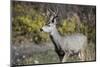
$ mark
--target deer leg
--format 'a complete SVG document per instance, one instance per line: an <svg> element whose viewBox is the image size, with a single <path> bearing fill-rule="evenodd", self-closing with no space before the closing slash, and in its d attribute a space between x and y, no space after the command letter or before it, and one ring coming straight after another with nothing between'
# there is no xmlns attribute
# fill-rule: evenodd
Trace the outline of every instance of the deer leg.
<svg viewBox="0 0 100 67"><path fill-rule="evenodd" d="M85 59L84 52L82 51L79 52L79 57L81 61L85 61Z"/></svg>
<svg viewBox="0 0 100 67"><path fill-rule="evenodd" d="M62 62L66 62L66 54L65 54L62 60Z"/></svg>
<svg viewBox="0 0 100 67"><path fill-rule="evenodd" d="M60 62L62 62L63 56L64 58L65 52L62 50L56 50L56 52L59 58Z"/></svg>
<svg viewBox="0 0 100 67"><path fill-rule="evenodd" d="M62 62L66 62L66 61L71 54L72 54L74 53L70 50L66 50L65 53L64 58L63 56Z"/></svg>
<svg viewBox="0 0 100 67"><path fill-rule="evenodd" d="M59 56L60 63L61 61L62 63L63 56Z"/></svg>
<svg viewBox="0 0 100 67"><path fill-rule="evenodd" d="M65 54L58 54L58 56L61 63Z"/></svg>
<svg viewBox="0 0 100 67"><path fill-rule="evenodd" d="M67 54L65 54L62 60L62 62L66 62L67 58L68 60L69 55Z"/></svg>

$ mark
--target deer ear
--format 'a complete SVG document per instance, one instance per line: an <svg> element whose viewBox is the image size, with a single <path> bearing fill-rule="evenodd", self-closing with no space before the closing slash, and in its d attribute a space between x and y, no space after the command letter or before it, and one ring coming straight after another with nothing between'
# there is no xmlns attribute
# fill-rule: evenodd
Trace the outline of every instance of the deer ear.
<svg viewBox="0 0 100 67"><path fill-rule="evenodd" d="M59 16L55 16L52 20L52 23L57 24L57 17Z"/></svg>

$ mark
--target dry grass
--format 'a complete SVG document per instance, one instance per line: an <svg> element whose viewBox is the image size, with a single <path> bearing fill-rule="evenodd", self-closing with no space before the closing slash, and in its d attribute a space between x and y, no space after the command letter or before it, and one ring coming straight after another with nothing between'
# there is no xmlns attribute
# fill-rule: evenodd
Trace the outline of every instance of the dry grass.
<svg viewBox="0 0 100 67"><path fill-rule="evenodd" d="M86 59L84 60L88 61L91 61L96 60L96 44L95 44L91 42L87 45L85 52L85 55Z"/></svg>

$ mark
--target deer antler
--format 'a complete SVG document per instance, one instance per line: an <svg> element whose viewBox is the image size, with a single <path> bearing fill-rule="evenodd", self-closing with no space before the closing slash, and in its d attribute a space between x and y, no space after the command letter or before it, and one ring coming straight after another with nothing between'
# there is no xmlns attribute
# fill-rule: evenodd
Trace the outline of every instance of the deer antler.
<svg viewBox="0 0 100 67"><path fill-rule="evenodd" d="M55 13L52 9L49 8L48 10L55 16L57 16L58 13L58 9L57 8Z"/></svg>
<svg viewBox="0 0 100 67"><path fill-rule="evenodd" d="M59 17L57 16L58 14L58 8L55 13L52 9L48 8L47 11L48 13L47 14L48 16L51 12L51 16L48 23L47 24L51 23L55 23L56 25L56 17Z"/></svg>

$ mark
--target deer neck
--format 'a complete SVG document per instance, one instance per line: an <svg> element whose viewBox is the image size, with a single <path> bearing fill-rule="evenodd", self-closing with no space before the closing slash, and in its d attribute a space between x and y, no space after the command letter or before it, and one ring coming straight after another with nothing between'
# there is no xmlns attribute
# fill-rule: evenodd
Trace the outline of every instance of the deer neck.
<svg viewBox="0 0 100 67"><path fill-rule="evenodd" d="M62 38L56 28L54 29L53 30L53 31L50 35L50 37L53 43L56 50L61 50L60 41L61 43Z"/></svg>

